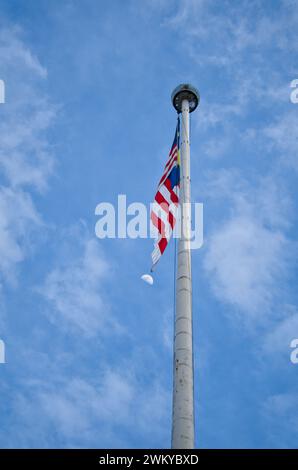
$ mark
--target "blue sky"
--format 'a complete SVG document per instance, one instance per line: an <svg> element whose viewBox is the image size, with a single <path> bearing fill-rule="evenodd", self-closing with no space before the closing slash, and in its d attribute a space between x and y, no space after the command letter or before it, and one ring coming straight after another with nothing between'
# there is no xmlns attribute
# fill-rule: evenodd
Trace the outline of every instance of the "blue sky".
<svg viewBox="0 0 298 470"><path fill-rule="evenodd" d="M297 60L298 3L294 1L206 1L198 0L56 1L1 1L0 77L6 83L6 103L0 105L0 306L0 336L6 344L6 364L0 365L0 447L170 447L171 412L173 295L173 243L167 250L158 267L152 288L139 279L149 266L153 240L99 240L95 235L95 206L102 201L116 203L118 194L127 194L127 201L150 204L173 138L176 118L169 94L180 82L190 82L200 90L201 103L191 120L192 198L204 204L204 246L193 253L196 434L198 448L224 448L297 447L298 393L298 366L290 363L290 341L298 336L297 283L297 195L298 105L290 102L290 82L298 77Z"/></svg>

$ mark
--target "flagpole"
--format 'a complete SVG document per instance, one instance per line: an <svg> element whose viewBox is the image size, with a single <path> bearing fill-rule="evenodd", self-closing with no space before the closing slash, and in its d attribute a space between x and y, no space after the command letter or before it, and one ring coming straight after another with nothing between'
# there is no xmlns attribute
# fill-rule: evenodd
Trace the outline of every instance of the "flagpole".
<svg viewBox="0 0 298 470"><path fill-rule="evenodd" d="M191 229L191 211L190 204L191 200L190 183L190 148L189 113L195 110L199 103L199 92L189 84L178 85L172 93L172 102L177 112L182 114L180 129L181 134L180 139L181 172L180 195L181 215L180 219L181 229L178 246L176 284L176 300L174 336L173 392L172 427L172 449L193 449L195 445L194 432L194 390L193 342L192 321L192 283L190 237Z"/></svg>

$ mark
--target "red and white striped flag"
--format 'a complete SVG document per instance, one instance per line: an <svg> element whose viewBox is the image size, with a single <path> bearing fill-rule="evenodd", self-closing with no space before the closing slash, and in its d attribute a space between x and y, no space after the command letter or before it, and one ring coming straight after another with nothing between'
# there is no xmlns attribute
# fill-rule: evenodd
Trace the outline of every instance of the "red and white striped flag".
<svg viewBox="0 0 298 470"><path fill-rule="evenodd" d="M152 271L166 248L171 237L176 221L178 214L180 179L180 166L179 143L179 116L178 120L173 144L169 154L168 160L165 166L163 174L160 180L154 202L152 205L151 214L151 221L157 232L157 236L155 240L154 249L152 253Z"/></svg>

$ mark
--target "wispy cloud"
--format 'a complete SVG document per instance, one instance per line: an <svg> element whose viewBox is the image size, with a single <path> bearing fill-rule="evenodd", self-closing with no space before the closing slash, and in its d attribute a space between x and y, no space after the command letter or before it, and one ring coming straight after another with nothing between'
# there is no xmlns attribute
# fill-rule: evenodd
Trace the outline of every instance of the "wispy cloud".
<svg viewBox="0 0 298 470"><path fill-rule="evenodd" d="M297 412L298 400L297 393L289 393L285 392L285 393L276 394L269 397L264 404L263 408L263 412L267 425L268 430L267 431L268 439L274 447L281 448L297 448L297 439L298 435L297 430Z"/></svg>
<svg viewBox="0 0 298 470"><path fill-rule="evenodd" d="M278 151L280 155L280 161L291 168L298 170L298 159L297 155L298 149L298 136L297 117L297 113L294 105L291 105L291 109L278 117L269 125L264 127L262 131L263 136L267 139L268 144L274 151Z"/></svg>
<svg viewBox="0 0 298 470"><path fill-rule="evenodd" d="M295 10L294 2L285 1L281 2L279 15L269 15L264 3L260 1L249 2L244 0L240 5L227 1L224 8L215 8L214 2L190 0L183 0L178 3L177 11L173 14L169 14L162 25L183 32L183 42L189 53L195 59L224 67L244 61L248 51L260 59L261 55L260 49L272 49L272 36L277 37L273 47L283 51L295 48L295 27L297 23L297 14ZM208 48L204 48L205 41L208 42ZM249 21L253 14L254 22ZM228 10L230 15L225 15Z"/></svg>
<svg viewBox="0 0 298 470"><path fill-rule="evenodd" d="M100 437L101 442L105 441L104 436L98 436L99 431L101 435L103 424L107 425L107 431L115 426L123 425L125 421L129 421L131 405L136 398L135 394L136 390L129 376L110 370L106 370L99 380L88 381L81 378L73 378L66 381L62 381L61 387L47 387L42 384L37 392L37 398L40 404L42 410L65 439L78 445L85 442L91 437L91 432L95 433L92 439L94 445ZM96 433L96 425L100 427Z"/></svg>
<svg viewBox="0 0 298 470"><path fill-rule="evenodd" d="M288 266L289 243L283 229L288 223L285 209L289 207L285 197L280 201L278 188L271 180L261 179L259 188L253 188L232 172L219 173L219 178L213 177L210 189L213 197L220 197L222 202L226 201L230 209L228 217L218 224L209 236L206 244L207 248L204 263L205 270L210 280L211 286L218 298L232 305L238 309L252 316L268 313L279 291L279 286ZM229 193L232 187L234 192Z"/></svg>
<svg viewBox="0 0 298 470"><path fill-rule="evenodd" d="M2 28L0 34L0 52L5 71L6 67L17 68L21 68L25 69L25 73L29 72L39 76L41 78L46 78L47 74L46 68L42 66L38 59L26 45L22 39L22 29L18 26L12 26L8 28Z"/></svg>
<svg viewBox="0 0 298 470"><path fill-rule="evenodd" d="M293 306L289 305L285 305L282 311L279 311L280 319L272 328L267 334L264 339L263 350L266 353L270 355L271 360L277 357L281 358L285 358L289 364L291 348L290 350L290 344L292 340L298 337L298 314L297 309Z"/></svg>
<svg viewBox="0 0 298 470"><path fill-rule="evenodd" d="M166 418L170 415L170 399L168 391L164 389L157 377L145 386L139 378L139 372L136 368L136 364L131 363L129 369L110 368L93 365L92 374L82 376L74 374L70 375L66 372L62 375L61 370L53 376L49 376L47 381L37 379L27 378L18 382L22 389L22 394L15 390L11 392L9 399L12 405L13 420L17 427L7 427L5 434L3 429L0 433L1 446L10 447L11 443L22 448L30 448L35 447L48 448L56 445L55 434L59 434L59 447L68 448L82 448L86 447L105 448L127 448L137 441L139 436L143 436L144 441L153 447L158 447L158 443L166 443L170 437Z"/></svg>
<svg viewBox="0 0 298 470"><path fill-rule="evenodd" d="M109 275L111 268L100 248L98 240L76 233L70 229L66 231L71 243L77 242L80 248L74 257L70 256L63 262L56 261L57 265L48 273L43 285L38 288L39 293L43 295L49 306L46 310L48 316L52 322L67 329L78 329L83 335L92 336L112 325L114 321L110 313L110 306L107 300L102 286L103 282Z"/></svg>
<svg viewBox="0 0 298 470"><path fill-rule="evenodd" d="M31 241L28 235L31 231L42 225L40 217L36 210L29 194L25 192L7 187L2 187L0 190L0 270L2 279L14 283L16 282L15 271L17 264L24 260L27 252L31 250Z"/></svg>
<svg viewBox="0 0 298 470"><path fill-rule="evenodd" d="M1 108L2 117L0 125L1 140L0 145L0 168L2 172L2 184L0 192L1 229L0 244L1 257L0 268L2 280L16 281L16 266L25 259L31 248L28 242L29 234L42 225L42 218L36 207L32 197L34 190L46 190L48 179L52 171L54 159L49 149L49 145L46 133L52 123L56 113L55 107L49 103L47 96L40 89L39 84L46 76L46 70L21 39L21 32L19 28L13 28L1 30L0 37L1 65L6 84L7 100Z"/></svg>
<svg viewBox="0 0 298 470"><path fill-rule="evenodd" d="M8 109L5 115L5 119L0 123L0 131L2 136L0 150L0 164L8 182L13 188L22 187L30 187L43 192L47 187L48 179L52 172L54 163L54 159L48 142L45 133L52 123L56 113L54 107L50 106L47 102L39 99L31 101L33 96L31 96L28 103L23 103L13 109L9 109L9 102L7 105ZM26 109L29 105L30 110Z"/></svg>

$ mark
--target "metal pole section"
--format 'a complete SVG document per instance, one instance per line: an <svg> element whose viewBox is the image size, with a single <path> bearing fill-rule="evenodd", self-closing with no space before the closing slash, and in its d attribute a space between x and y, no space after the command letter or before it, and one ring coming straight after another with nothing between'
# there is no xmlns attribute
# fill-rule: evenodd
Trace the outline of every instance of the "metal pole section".
<svg viewBox="0 0 298 470"><path fill-rule="evenodd" d="M174 375L173 394L172 429L172 449L194 449L194 407L193 384L193 355L192 322L192 289L191 266L190 235L191 231L190 184L190 153L189 130L189 103L188 99L183 99L181 109L182 113L180 149L181 155L181 169L182 175L180 192L181 222L181 233L178 246L176 288L176 303L175 320L174 343Z"/></svg>

